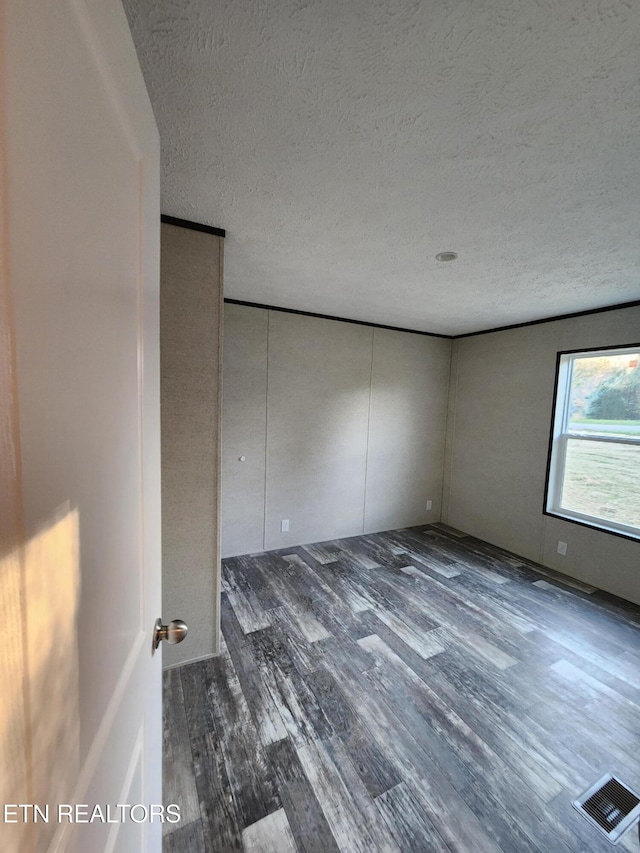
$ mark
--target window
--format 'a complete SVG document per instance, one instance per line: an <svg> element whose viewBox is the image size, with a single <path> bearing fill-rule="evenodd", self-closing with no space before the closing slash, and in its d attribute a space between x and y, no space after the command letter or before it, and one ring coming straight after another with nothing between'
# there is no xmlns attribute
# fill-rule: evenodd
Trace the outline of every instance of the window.
<svg viewBox="0 0 640 853"><path fill-rule="evenodd" d="M545 502L545 513L640 540L640 344L609 349L558 354L556 391Z"/></svg>

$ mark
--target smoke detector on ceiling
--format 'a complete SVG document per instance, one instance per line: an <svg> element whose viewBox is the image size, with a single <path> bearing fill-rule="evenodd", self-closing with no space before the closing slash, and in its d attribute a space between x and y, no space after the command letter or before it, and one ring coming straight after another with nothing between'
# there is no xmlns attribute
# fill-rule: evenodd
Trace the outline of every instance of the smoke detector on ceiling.
<svg viewBox="0 0 640 853"><path fill-rule="evenodd" d="M450 251L445 251L440 253L435 256L437 261L444 262L449 262L455 260L458 256L456 252Z"/></svg>

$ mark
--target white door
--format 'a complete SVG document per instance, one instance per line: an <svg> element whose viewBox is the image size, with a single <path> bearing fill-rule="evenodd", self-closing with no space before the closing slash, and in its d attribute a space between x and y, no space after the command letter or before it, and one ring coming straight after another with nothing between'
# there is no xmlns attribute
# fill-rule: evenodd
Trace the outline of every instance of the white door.
<svg viewBox="0 0 640 853"><path fill-rule="evenodd" d="M161 804L161 654L151 654L153 622L160 615L159 286L159 138L120 0L0 0L2 22L0 125L2 160L2 289L0 293L0 448L4 519L0 600L9 637L1 652L7 689L2 691L0 785L4 804L38 804L40 812L8 811L15 823L0 822L0 849L135 853L161 851L160 815L151 820L151 805ZM117 805L140 805L133 814Z"/></svg>

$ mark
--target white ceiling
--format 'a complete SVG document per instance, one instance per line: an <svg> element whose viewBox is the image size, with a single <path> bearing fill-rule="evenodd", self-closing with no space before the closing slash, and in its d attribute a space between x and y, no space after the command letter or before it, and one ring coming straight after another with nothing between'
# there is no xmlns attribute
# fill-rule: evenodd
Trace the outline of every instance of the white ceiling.
<svg viewBox="0 0 640 853"><path fill-rule="evenodd" d="M640 1L612 0L127 0L126 6L162 138L162 212L226 228L225 295L233 298L451 335L640 299ZM460 253L457 261L441 264L433 256L446 249Z"/></svg>

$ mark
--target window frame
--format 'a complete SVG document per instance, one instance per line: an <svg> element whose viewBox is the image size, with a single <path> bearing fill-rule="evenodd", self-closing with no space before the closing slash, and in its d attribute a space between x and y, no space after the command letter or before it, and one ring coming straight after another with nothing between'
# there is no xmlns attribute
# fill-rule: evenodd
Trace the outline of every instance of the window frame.
<svg viewBox="0 0 640 853"><path fill-rule="evenodd" d="M567 509L561 506L561 500L567 448L569 438L584 441L640 446L640 433L637 438L633 437L596 436L585 433L569 433L568 428L573 367L575 360L580 357L600 357L610 355L620 355L627 351L631 354L640 352L640 343L631 343L605 347L599 347L557 351L554 390L544 495L543 514L552 517L635 541L640 541L640 528Z"/></svg>

